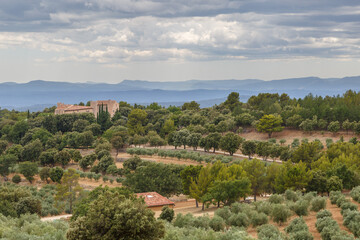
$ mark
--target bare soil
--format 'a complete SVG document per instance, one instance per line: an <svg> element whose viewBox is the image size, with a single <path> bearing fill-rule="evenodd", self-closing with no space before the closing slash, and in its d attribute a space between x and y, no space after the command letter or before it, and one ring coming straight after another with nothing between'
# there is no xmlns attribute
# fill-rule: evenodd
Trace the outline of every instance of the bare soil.
<svg viewBox="0 0 360 240"><path fill-rule="evenodd" d="M306 138L311 141L318 139L322 142L325 147L326 145L326 139L331 138L335 142L340 139L343 135L344 141L348 141L353 137L359 137L351 132L347 133L345 131L341 131L335 134L327 131L320 131L306 132L298 130L285 128L282 132L278 132L274 133L272 137L278 140L282 139L286 139L286 145L291 144L295 138L300 140ZM240 134L240 136L248 140L260 140L265 141L269 139L267 134L258 132L253 128L246 128L246 132Z"/></svg>
<svg viewBox="0 0 360 240"><path fill-rule="evenodd" d="M168 158L170 157L164 158L160 157L155 155L151 156L142 155L141 158L144 160L152 161L154 162L168 164L190 165L201 165L200 163L197 162L192 160L182 160L184 159L179 160L176 158ZM133 157L129 154L125 153L119 153L117 156L118 159L127 159ZM116 162L116 166L119 168L122 168L123 166L122 162ZM201 164L205 166L205 163Z"/></svg>

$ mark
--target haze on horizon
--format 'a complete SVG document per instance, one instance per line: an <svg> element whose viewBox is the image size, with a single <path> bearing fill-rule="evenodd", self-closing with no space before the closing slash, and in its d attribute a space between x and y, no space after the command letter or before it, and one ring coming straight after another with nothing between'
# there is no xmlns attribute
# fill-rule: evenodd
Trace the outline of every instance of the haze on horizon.
<svg viewBox="0 0 360 240"><path fill-rule="evenodd" d="M294 77L316 76L321 77L340 77L360 75L360 37L360 2L353 0L346 1L336 0L331 1L249 0L210 0L206 1L144 0L61 0L57 1L45 0L2 0L0 4L0 82L27 82L38 79L50 81L81 82L87 81L117 83L125 79L134 79L154 81L181 81L193 79L206 80L229 79L258 79L269 80Z"/></svg>

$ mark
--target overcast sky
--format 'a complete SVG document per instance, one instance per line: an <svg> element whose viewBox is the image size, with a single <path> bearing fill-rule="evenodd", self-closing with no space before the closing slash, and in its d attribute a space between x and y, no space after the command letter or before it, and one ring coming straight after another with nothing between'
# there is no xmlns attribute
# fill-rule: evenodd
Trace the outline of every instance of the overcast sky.
<svg viewBox="0 0 360 240"><path fill-rule="evenodd" d="M126 79L137 79L155 81L174 81L196 79L241 79L256 78L265 80L304 76L337 77L360 75L360 0L206 0L27 0L0 0L0 82L14 81L23 82L39 79L53 81L83 82L87 81L116 83Z"/></svg>

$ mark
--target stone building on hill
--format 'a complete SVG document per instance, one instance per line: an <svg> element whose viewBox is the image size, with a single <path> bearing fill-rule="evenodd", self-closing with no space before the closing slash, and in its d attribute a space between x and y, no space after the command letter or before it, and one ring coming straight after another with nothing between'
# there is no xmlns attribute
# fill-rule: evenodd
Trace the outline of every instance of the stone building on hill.
<svg viewBox="0 0 360 240"><path fill-rule="evenodd" d="M119 105L117 101L113 100L101 100L99 101L92 101L90 102L90 106L83 106L75 105L71 104L57 103L57 107L55 110L55 115L67 114L80 113L93 113L96 117L99 111L99 108L103 106L103 109L108 111L111 117L113 117L115 113L119 108Z"/></svg>

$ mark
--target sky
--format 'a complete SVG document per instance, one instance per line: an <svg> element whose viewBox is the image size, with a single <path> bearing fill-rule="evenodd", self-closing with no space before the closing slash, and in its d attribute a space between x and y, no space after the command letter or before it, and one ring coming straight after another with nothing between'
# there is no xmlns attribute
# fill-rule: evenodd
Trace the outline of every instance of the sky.
<svg viewBox="0 0 360 240"><path fill-rule="evenodd" d="M295 77L316 76L325 78L360 75L360 1L355 0L207 0L29 0L0 0L0 82L26 82L37 79L52 81L81 82L99 82L118 83L125 79L136 80L163 81L241 79L256 79L270 80Z"/></svg>

